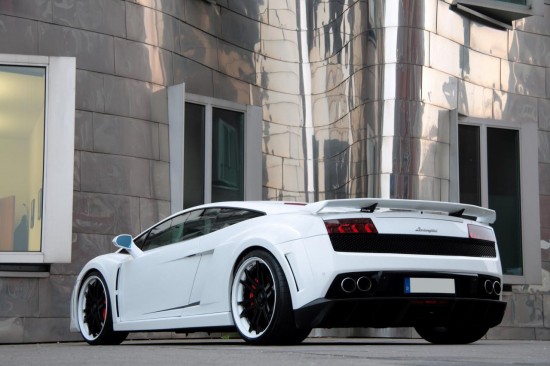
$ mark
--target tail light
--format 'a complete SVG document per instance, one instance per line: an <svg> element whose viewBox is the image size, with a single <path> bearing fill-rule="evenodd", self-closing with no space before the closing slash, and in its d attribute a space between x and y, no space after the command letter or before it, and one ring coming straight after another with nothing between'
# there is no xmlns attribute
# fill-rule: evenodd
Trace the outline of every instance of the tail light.
<svg viewBox="0 0 550 366"><path fill-rule="evenodd" d="M373 234L377 234L378 232L374 224L371 219L364 219L337 219L329 220L325 221L325 225L327 229L328 234L356 234L360 233Z"/></svg>
<svg viewBox="0 0 550 366"><path fill-rule="evenodd" d="M489 241L494 242L496 241L493 230L490 229L482 226L476 225L468 224L468 228L469 236L472 239L477 239Z"/></svg>

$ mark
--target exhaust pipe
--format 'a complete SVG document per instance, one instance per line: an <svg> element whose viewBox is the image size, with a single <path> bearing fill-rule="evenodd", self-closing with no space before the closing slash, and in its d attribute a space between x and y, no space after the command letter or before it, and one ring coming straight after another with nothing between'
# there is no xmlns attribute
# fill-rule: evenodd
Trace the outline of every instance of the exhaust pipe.
<svg viewBox="0 0 550 366"><path fill-rule="evenodd" d="M349 293L351 293L355 291L357 287L356 284L356 283L352 278L348 277L347 277L343 279L341 283L341 288L344 292Z"/></svg>
<svg viewBox="0 0 550 366"><path fill-rule="evenodd" d="M491 295L493 293L493 289L494 285L492 281L488 280L487 279L484 283L484 288L487 294Z"/></svg>
<svg viewBox="0 0 550 366"><path fill-rule="evenodd" d="M495 281L493 284L493 291L496 295L500 295L502 290L502 287L499 281Z"/></svg>
<svg viewBox="0 0 550 366"><path fill-rule="evenodd" d="M371 280L368 277L362 276L357 280L357 286L358 290L362 292L366 292L370 290L372 288L372 284Z"/></svg>

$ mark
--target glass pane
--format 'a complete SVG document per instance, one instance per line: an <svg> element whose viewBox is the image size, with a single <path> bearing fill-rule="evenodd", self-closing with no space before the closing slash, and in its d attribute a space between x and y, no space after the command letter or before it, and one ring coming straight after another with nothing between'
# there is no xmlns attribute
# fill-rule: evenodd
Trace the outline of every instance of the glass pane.
<svg viewBox="0 0 550 366"><path fill-rule="evenodd" d="M495 0L497 1L509 3L513 3L514 4L526 6L527 4L527 0Z"/></svg>
<svg viewBox="0 0 550 366"><path fill-rule="evenodd" d="M158 225L151 230L142 248L145 251L157 248L162 246L167 245L172 243L172 234L170 230L171 220L168 220Z"/></svg>
<svg viewBox="0 0 550 366"><path fill-rule="evenodd" d="M459 137L458 141L459 145L459 184L460 202L477 205L481 205L480 151L480 128L477 126L459 125Z"/></svg>
<svg viewBox="0 0 550 366"><path fill-rule="evenodd" d="M519 152L519 131L506 129L488 128L487 130L489 207L497 212L497 218L494 227L498 243L504 274L523 275L521 216L520 177Z"/></svg>
<svg viewBox="0 0 550 366"><path fill-rule="evenodd" d="M46 72L45 68L0 65L0 171L2 172L0 182L0 251L9 252L41 252L42 222L42 207L44 134L45 88Z"/></svg>
<svg viewBox="0 0 550 366"><path fill-rule="evenodd" d="M244 171L243 157L244 153L243 136L244 113L221 109L213 108L212 162L212 202L244 200L243 179Z"/></svg>
<svg viewBox="0 0 550 366"><path fill-rule="evenodd" d="M185 103L184 144L184 208L189 208L204 203L204 145L205 107L197 104Z"/></svg>

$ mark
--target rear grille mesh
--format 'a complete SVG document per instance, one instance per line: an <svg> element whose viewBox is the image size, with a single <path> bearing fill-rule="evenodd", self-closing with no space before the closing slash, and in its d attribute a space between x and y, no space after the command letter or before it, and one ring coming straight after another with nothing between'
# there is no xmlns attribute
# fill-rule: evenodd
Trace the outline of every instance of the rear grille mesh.
<svg viewBox="0 0 550 366"><path fill-rule="evenodd" d="M330 234L329 236L334 250L338 252L379 253L423 255L458 256L496 258L495 242L476 239L449 237L417 235L379 234Z"/></svg>

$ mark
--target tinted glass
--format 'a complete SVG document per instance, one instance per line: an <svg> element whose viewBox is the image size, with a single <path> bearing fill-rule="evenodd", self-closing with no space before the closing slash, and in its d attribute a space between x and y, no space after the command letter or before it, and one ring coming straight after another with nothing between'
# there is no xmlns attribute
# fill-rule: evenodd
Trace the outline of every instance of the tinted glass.
<svg viewBox="0 0 550 366"><path fill-rule="evenodd" d="M172 243L172 237L170 229L171 219L158 225L152 229L149 233L143 245L142 250L146 251L153 249Z"/></svg>
<svg viewBox="0 0 550 366"><path fill-rule="evenodd" d="M493 225L497 238L504 274L523 275L521 215L520 178L519 143L519 131L506 129L488 128L487 133L488 177L489 207L497 212L497 220Z"/></svg>
<svg viewBox="0 0 550 366"><path fill-rule="evenodd" d="M213 232L246 220L264 215L263 213L244 209L234 208L216 208L214 209L210 209L209 215L212 219L210 230L210 232Z"/></svg>
<svg viewBox="0 0 550 366"><path fill-rule="evenodd" d="M41 252L42 228L42 214L44 147L46 68L0 65L0 170L1 174L0 185L0 251L13 252Z"/></svg>
<svg viewBox="0 0 550 366"><path fill-rule="evenodd" d="M213 130L212 139L212 202L229 201L239 201L244 199L244 192L243 181L244 169L243 154L244 150L243 141L244 135L243 131L244 117L244 113L227 110L217 108L213 108L212 125Z"/></svg>
<svg viewBox="0 0 550 366"><path fill-rule="evenodd" d="M459 125L459 180L460 202L477 205L481 205L481 201L480 154L480 128L477 126Z"/></svg>
<svg viewBox="0 0 550 366"><path fill-rule="evenodd" d="M186 102L185 107L184 156L184 208L189 208L204 203L204 145L205 107L201 105Z"/></svg>

